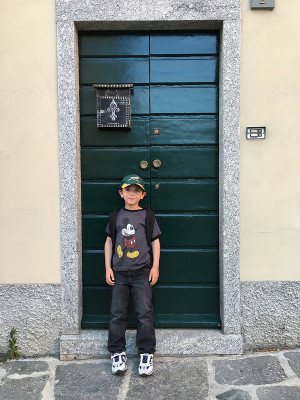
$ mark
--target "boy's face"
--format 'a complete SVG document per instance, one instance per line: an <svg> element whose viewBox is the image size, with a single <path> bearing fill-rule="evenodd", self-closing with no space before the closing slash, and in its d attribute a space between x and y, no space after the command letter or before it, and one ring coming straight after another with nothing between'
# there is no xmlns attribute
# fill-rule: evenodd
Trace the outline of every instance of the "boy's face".
<svg viewBox="0 0 300 400"><path fill-rule="evenodd" d="M124 199L125 203L125 207L129 209L139 209L139 202L145 197L146 193L137 185L131 185L127 187L120 190L119 191L120 196Z"/></svg>

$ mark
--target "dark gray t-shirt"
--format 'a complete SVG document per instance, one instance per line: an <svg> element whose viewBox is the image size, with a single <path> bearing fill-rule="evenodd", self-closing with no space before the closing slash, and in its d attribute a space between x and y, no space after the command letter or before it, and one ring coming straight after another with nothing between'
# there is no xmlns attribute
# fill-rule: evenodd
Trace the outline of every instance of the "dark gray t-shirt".
<svg viewBox="0 0 300 400"><path fill-rule="evenodd" d="M116 241L113 259L112 266L115 271L121 271L136 270L149 264L150 264L150 248L147 243L146 234L146 209L136 210L127 210L124 208L117 213L116 222ZM152 241L158 238L162 234L155 218L154 228L153 230ZM105 231L106 235L110 236L109 224L107 224Z"/></svg>

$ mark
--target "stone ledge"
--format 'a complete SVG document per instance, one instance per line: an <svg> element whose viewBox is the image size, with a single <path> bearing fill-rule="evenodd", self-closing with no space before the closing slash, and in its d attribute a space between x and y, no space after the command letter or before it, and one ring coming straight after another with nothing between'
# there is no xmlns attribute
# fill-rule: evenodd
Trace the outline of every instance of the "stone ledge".
<svg viewBox="0 0 300 400"><path fill-rule="evenodd" d="M241 335L224 335L221 331L205 329L201 330L195 329L156 329L157 343L157 349L156 354L159 356L185 356L189 355L193 356L206 355L231 355L243 353L243 340ZM103 358L109 356L106 346L107 344L107 330L82 330L79 335L62 335L60 338L60 359L63 360ZM130 330L126 332L127 346L127 356L137 356L137 351L135 344L135 330Z"/></svg>

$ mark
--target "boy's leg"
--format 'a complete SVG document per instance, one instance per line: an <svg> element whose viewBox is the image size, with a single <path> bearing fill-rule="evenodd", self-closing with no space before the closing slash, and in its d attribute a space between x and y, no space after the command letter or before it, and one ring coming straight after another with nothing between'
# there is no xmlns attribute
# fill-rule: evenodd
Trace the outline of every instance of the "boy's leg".
<svg viewBox="0 0 300 400"><path fill-rule="evenodd" d="M145 353L153 354L155 352L156 342L153 313L152 298L152 288L149 283L149 276L150 270L144 268L133 272L134 275L131 282L131 292L135 309L139 323L138 324L136 339L136 344L140 354Z"/></svg>
<svg viewBox="0 0 300 400"><path fill-rule="evenodd" d="M112 353L120 353L126 350L126 346L125 334L127 326L127 316L129 300L130 292L128 281L128 276L127 272L121 273L114 272L115 280L115 284L112 288L111 318L109 327L108 344L108 351Z"/></svg>

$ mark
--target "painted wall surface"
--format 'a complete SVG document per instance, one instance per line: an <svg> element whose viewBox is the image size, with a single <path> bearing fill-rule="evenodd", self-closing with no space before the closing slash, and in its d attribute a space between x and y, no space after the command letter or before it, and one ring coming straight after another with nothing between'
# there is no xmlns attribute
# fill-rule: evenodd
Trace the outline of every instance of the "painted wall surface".
<svg viewBox="0 0 300 400"><path fill-rule="evenodd" d="M300 31L299 26L300 4L299 0L277 0L274 11L250 11L249 6L250 1L242 1L242 39L241 62L241 279L250 281L271 280L300 280L300 211L300 192L299 179L300 161L299 152L300 146L299 123L300 88ZM267 126L267 140L254 140L250 141L245 139L245 130L246 126Z"/></svg>
<svg viewBox="0 0 300 400"><path fill-rule="evenodd" d="M0 113L0 235L0 283L60 283L60 235L58 149L56 70L55 2L51 0L38 1L34 0L23 1L17 0L6 1L1 0L0 13L1 27L0 48L1 53L0 70Z"/></svg>
<svg viewBox="0 0 300 400"><path fill-rule="evenodd" d="M1 18L2 34L0 39L1 57L0 82L1 86L0 105L1 112L0 127L0 243L0 283L60 283L59 206L56 70L55 2L51 0L40 1L28 0L25 5L21 0L1 1ZM242 1L241 106L241 280L300 280L300 271L298 267L300 259L300 217L299 208L300 188L297 183L300 164L299 152L298 115L300 87L299 69L300 65L300 56L298 51L300 44L298 17L300 13L300 4L298 0L276 1L275 11L250 11L249 1ZM246 141L245 136L245 126L267 126L267 139L263 141Z"/></svg>

